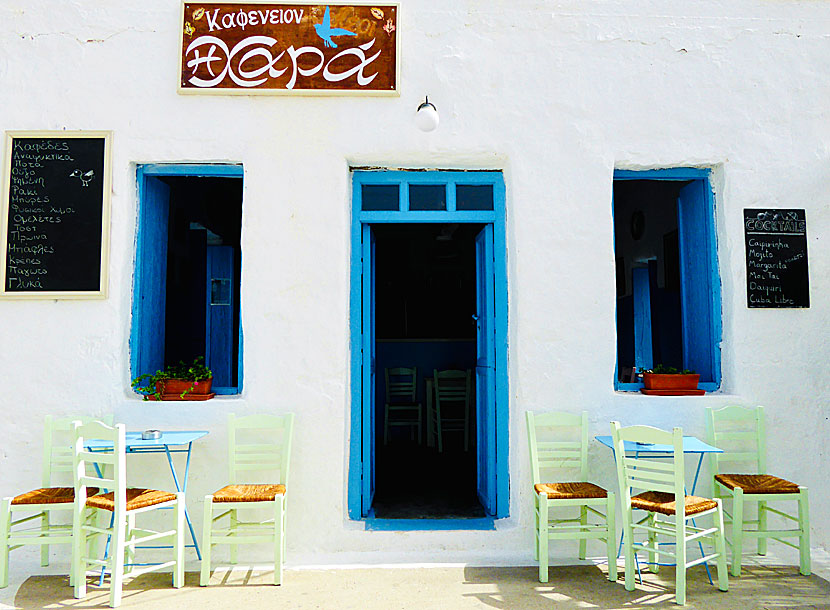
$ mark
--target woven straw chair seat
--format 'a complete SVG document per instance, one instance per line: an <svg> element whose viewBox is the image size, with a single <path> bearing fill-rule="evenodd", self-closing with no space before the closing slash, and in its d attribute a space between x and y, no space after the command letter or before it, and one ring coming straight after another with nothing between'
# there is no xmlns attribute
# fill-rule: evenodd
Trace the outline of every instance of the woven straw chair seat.
<svg viewBox="0 0 830 610"><path fill-rule="evenodd" d="M279 484L232 484L224 487L213 494L213 502L250 502L273 501L277 495L285 495L286 491L285 485Z"/></svg>
<svg viewBox="0 0 830 610"><path fill-rule="evenodd" d="M797 484L775 476L766 474L717 474L715 479L731 490L738 487L742 488L745 494L784 494L799 493L799 487Z"/></svg>
<svg viewBox="0 0 830 610"><path fill-rule="evenodd" d="M74 502L74 487L54 487L52 488L42 488L30 491L15 497L10 504L14 505L41 504L53 504L70 503ZM88 487L88 494L93 495L98 493L98 488Z"/></svg>
<svg viewBox="0 0 830 610"><path fill-rule="evenodd" d="M171 501L176 499L176 495L169 492L149 489L133 488L128 488L126 492L127 505L125 510L130 511ZM87 501L87 506L112 511L114 511L114 491L106 494L90 497Z"/></svg>
<svg viewBox="0 0 830 610"><path fill-rule="evenodd" d="M674 515L676 511L675 498L674 494L663 492L648 491L637 495L631 498L631 504L634 509L646 510L667 515ZM685 495L685 514L690 515L697 514L712 509L716 508L717 504L714 500L695 496Z"/></svg>
<svg viewBox="0 0 830 610"><path fill-rule="evenodd" d="M547 499L575 499L598 498L607 498L607 492L604 488L589 482L563 482L559 483L548 483L536 484L534 487L536 494L543 493L547 494Z"/></svg>

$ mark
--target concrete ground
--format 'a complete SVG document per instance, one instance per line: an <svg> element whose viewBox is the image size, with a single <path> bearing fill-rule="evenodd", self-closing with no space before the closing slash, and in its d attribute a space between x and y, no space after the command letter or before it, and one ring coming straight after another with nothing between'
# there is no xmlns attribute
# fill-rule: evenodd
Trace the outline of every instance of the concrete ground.
<svg viewBox="0 0 830 610"><path fill-rule="evenodd" d="M674 568L662 568L659 574L646 574L633 592L626 592L621 581L614 583L607 581L607 565L586 561L584 565L551 567L549 583L539 583L537 567L483 567L456 565L299 567L286 569L283 586L271 585L272 572L267 569L238 567L231 571L216 570L209 588L198 587L198 573L188 571L184 589L173 590L169 574L147 574L127 582L122 608L197 610L236 608L267 608L361 610L424 609L476 609L593 608L630 610L674 607ZM689 569L687 608L713 610L830 610L830 554L816 549L813 555L813 576L799 576L796 557L788 552L761 558L747 556L743 577L729 579L730 592L724 593L709 584L703 567ZM75 600L59 565L41 569L34 556L28 557L28 570L12 556L10 587L0 591L0 609L106 608L108 591L91 585L86 599Z"/></svg>

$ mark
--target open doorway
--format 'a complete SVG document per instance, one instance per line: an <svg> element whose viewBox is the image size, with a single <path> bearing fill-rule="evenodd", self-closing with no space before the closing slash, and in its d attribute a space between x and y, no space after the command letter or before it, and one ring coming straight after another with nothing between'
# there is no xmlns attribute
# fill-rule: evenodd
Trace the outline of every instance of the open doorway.
<svg viewBox="0 0 830 610"><path fill-rule="evenodd" d="M374 305L376 370L375 381L375 423L376 483L373 507L375 516L382 519L414 519L481 518L486 514L477 494L475 381L476 353L476 236L483 230L480 224L437 223L423 224L375 224L375 301ZM398 425L387 413L387 371L401 368L414 369L416 402L421 406L420 425ZM444 403L444 419L440 433L435 422L434 371L465 371L470 376L467 425L447 426L448 417L463 418L464 403Z"/></svg>

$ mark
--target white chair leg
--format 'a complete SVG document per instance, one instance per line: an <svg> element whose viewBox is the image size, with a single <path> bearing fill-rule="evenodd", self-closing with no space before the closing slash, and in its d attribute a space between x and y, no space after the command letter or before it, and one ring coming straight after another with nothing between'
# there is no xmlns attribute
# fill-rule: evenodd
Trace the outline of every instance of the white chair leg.
<svg viewBox="0 0 830 610"><path fill-rule="evenodd" d="M538 493L539 513L539 520L538 535L539 547L538 551L539 559L539 578L540 582L548 582L549 578L548 569L549 555L548 544L549 538L548 533L549 521L547 495L543 493Z"/></svg>
<svg viewBox="0 0 830 610"><path fill-rule="evenodd" d="M44 543L41 547L41 566L45 567L49 565L49 545ZM43 511L41 518L41 529L44 531L48 530L50 526L50 516L49 511Z"/></svg>
<svg viewBox="0 0 830 610"><path fill-rule="evenodd" d="M230 524L229 526L231 537L238 535L238 516L237 509L231 509L229 514ZM238 545L233 542L230 542L230 563L234 565L238 564Z"/></svg>
<svg viewBox="0 0 830 610"><path fill-rule="evenodd" d="M83 552L87 546L85 531L82 529L83 521L83 508L76 508L73 513L72 567L70 571L71 579L74 579L74 597L77 599L83 599L86 595L86 562L84 561Z"/></svg>
<svg viewBox="0 0 830 610"><path fill-rule="evenodd" d="M743 488L734 488L733 493L732 535L732 560L731 573L733 577L741 577L743 532L743 511L744 507L743 498Z"/></svg>
<svg viewBox="0 0 830 610"><path fill-rule="evenodd" d="M587 553L587 539L583 538L580 538L578 544L578 558L581 560L585 560ZM587 524L588 518L588 511L586 506L580 506L580 524L582 527L581 532L584 533L585 529L584 529Z"/></svg>
<svg viewBox="0 0 830 610"><path fill-rule="evenodd" d="M174 524L175 528L174 543L174 548L175 564L173 572L173 588L181 588L184 584L184 550L185 540L184 536L185 524L185 494L182 492L177 492L177 500L174 512Z"/></svg>
<svg viewBox="0 0 830 610"><path fill-rule="evenodd" d="M11 515L11 497L5 497L2 501L2 505L0 505L0 588L8 587L9 569L9 543L8 541L10 533Z"/></svg>
<svg viewBox="0 0 830 610"><path fill-rule="evenodd" d="M633 548L633 529L631 525L631 509L627 507L623 507L626 514L624 517L624 545L625 567L625 589L632 592L635 588L634 576L635 562L635 556Z"/></svg>
<svg viewBox="0 0 830 610"><path fill-rule="evenodd" d="M275 499L274 508L275 512L274 519L274 526L275 530L274 535L274 585L281 585L283 576L284 526L284 510L284 496L278 494Z"/></svg>
<svg viewBox="0 0 830 610"><path fill-rule="evenodd" d="M724 524L722 502L720 499L716 499L718 506L715 516L716 524L718 531L715 535L715 547L718 554L717 563L718 585L719 590L724 591L728 591L728 576Z"/></svg>
<svg viewBox="0 0 830 610"><path fill-rule="evenodd" d="M659 542L656 533L652 531L649 531L647 536L649 548L654 549L648 553L649 571L653 573L659 573L659 554L656 552L658 548ZM652 529L655 525L656 517L655 513L648 513L648 524Z"/></svg>
<svg viewBox="0 0 830 610"><path fill-rule="evenodd" d="M615 514L616 504L615 494L609 491L607 496L606 513L607 526L606 541L608 564L608 577L609 581L614 582L617 580L618 574L616 555L616 518Z"/></svg>
<svg viewBox="0 0 830 610"><path fill-rule="evenodd" d="M768 531L768 519L767 502L763 501L759 501L757 505L758 531ZM765 536L759 536L757 540L757 554L763 556L767 554L768 540Z"/></svg>
<svg viewBox="0 0 830 610"><path fill-rule="evenodd" d="M799 539L800 573L805 576L811 574L810 539L810 528L808 498L808 489L801 486L798 503L798 521L801 532Z"/></svg>
<svg viewBox="0 0 830 610"><path fill-rule="evenodd" d="M116 607L120 606L122 599L124 572L125 546L127 522L127 515L122 514L116 514L115 519L111 547L110 564L111 570L109 603L110 607Z"/></svg>
<svg viewBox="0 0 830 610"><path fill-rule="evenodd" d="M213 495L206 495L204 501L204 510L201 555L202 553L200 576L200 586L208 586L210 575L211 553L212 511Z"/></svg>
<svg viewBox="0 0 830 610"><path fill-rule="evenodd" d="M679 605L685 605L686 601L686 538L685 520L677 518L676 521L676 540L675 544L676 576L676 603Z"/></svg>

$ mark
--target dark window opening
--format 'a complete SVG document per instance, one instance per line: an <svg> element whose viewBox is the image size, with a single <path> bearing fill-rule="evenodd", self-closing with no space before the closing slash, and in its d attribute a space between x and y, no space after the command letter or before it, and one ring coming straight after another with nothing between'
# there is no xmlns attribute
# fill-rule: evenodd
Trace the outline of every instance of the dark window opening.
<svg viewBox="0 0 830 610"><path fill-rule="evenodd" d="M681 369L685 368L682 345L682 311L678 246L678 198L680 191L688 182L650 180L625 180L614 182L615 255L617 259L617 324L618 380L624 383L636 381L635 370L661 364Z"/></svg>
<svg viewBox="0 0 830 610"><path fill-rule="evenodd" d="M483 226L470 224L373 224L376 239L375 312L376 356L376 490L373 505L376 518L484 518L485 512L477 496L475 402L476 327L474 317L476 310L476 260L474 239ZM471 374L469 444L465 451L462 431L444 431L442 452L438 451L436 439L428 444L426 381L437 370L469 370ZM417 368L417 399L423 407L421 443L414 427L391 426L384 441L386 393L384 369L397 367Z"/></svg>

